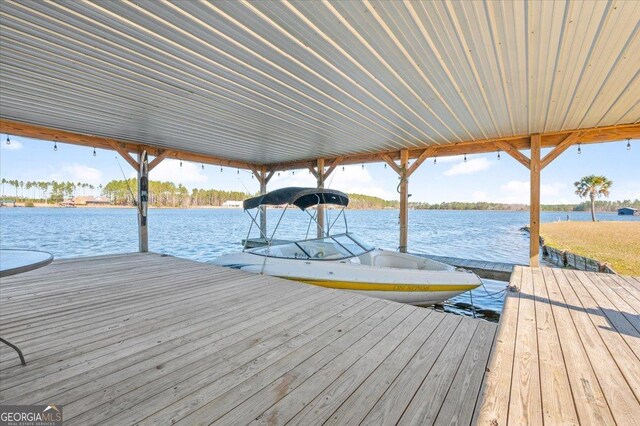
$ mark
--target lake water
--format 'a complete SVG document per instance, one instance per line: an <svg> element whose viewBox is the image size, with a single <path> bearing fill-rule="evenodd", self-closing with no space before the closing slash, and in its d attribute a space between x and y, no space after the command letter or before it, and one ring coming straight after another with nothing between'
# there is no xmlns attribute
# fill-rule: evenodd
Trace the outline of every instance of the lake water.
<svg viewBox="0 0 640 426"><path fill-rule="evenodd" d="M48 251L58 258L133 252L138 251L136 210L131 208L81 208L73 209L51 208L0 208L0 248L24 248ZM529 222L527 212L410 210L409 215L409 252L513 263L528 263L528 234L518 230ZM240 209L149 209L149 247L150 251L206 262L224 253L240 249L240 241L246 237L250 221L248 215ZM346 211L350 231L378 247L396 250L398 242L398 210L360 211ZM503 290L507 283L485 279L486 292L482 287L473 291L473 300L477 315L494 321L502 308L502 295L487 295ZM307 234L309 216L304 212L288 209L275 238L303 237ZM444 309L467 315L472 313L469 308L470 295L466 293L448 302ZM543 212L541 218L543 222L566 220L567 212ZM268 212L269 233L274 227L283 210L275 209ZM590 212L569 212L570 221L590 221ZM599 214L599 220L640 220L640 217ZM336 223L335 231L344 231L344 225L341 216ZM333 222L338 212L328 210L328 218Z"/></svg>

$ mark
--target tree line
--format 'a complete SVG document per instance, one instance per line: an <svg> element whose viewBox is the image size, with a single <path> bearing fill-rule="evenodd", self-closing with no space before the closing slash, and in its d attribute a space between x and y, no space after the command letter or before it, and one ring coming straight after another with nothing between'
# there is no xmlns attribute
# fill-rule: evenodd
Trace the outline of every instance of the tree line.
<svg viewBox="0 0 640 426"><path fill-rule="evenodd" d="M18 201L23 201L27 200L56 203L61 201L65 198L69 198L80 195L86 195L87 190L93 191L96 187L90 183L65 181L59 182L54 180L50 181L34 181L14 180L2 178L1 183L3 197L11 197ZM97 189L101 189L100 185Z"/></svg>
<svg viewBox="0 0 640 426"><path fill-rule="evenodd" d="M151 180L149 183L149 205L161 207L220 206L227 200L242 201L248 197L246 193L235 191L229 191L213 189L203 189L195 188L190 191L181 184L176 185L172 182L155 181ZM102 191L103 195L108 197L114 205L128 206L133 205L133 201L137 196L137 178L133 178L126 180L112 180L103 187Z"/></svg>
<svg viewBox="0 0 640 426"><path fill-rule="evenodd" d="M18 201L36 201L56 203L75 196L86 195L87 191L99 190L101 194L109 198L112 205L132 206L137 196L137 178L125 180L113 180L104 185L96 186L81 182L33 181L9 180L2 178L2 196L14 198ZM149 202L151 206L166 207L182 207L221 206L226 200L241 201L254 194L249 195L244 192L194 188L190 191L181 184L151 180L149 184ZM481 202L455 202L430 203L416 202L409 203L410 208L430 210L489 210L528 211L528 204L516 204ZM372 209L399 208L399 200L385 200L378 197L360 194L349 194L349 209ZM612 212L622 207L640 208L640 199L619 201L599 200L595 201L595 210L603 212ZM541 204L541 211L589 211L591 202L586 201L578 204Z"/></svg>

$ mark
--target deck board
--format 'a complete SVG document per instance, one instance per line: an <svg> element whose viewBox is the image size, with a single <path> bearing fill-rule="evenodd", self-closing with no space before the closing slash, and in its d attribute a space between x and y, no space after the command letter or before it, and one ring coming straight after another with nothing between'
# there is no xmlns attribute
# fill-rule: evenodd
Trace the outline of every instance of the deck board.
<svg viewBox="0 0 640 426"><path fill-rule="evenodd" d="M469 259L446 256L429 255L423 254L417 254L420 256L436 261L444 263L457 267L461 267L472 271L482 278L493 279L495 280L508 281L516 265L502 262L494 262L483 260Z"/></svg>
<svg viewBox="0 0 640 426"><path fill-rule="evenodd" d="M640 365L639 350L640 334L637 327L636 295L640 294L636 278L561 269L516 267L510 283L519 291L509 293L505 304L482 395L482 404L478 414L478 425L530 424L537 423L555 424L636 424L640 409ZM513 373L508 371L509 361L513 362Z"/></svg>
<svg viewBox="0 0 640 426"><path fill-rule="evenodd" d="M13 350L0 344L0 404L54 403L62 406L66 424L187 424L216 422L220 424L277 423L361 423L376 418L388 423L415 418L470 424L477 403L497 325L487 322L339 291L277 279L151 253L102 256L55 261L45 268L3 279L0 283L0 336L22 347L28 363L23 368ZM436 395L426 404L426 394Z"/></svg>

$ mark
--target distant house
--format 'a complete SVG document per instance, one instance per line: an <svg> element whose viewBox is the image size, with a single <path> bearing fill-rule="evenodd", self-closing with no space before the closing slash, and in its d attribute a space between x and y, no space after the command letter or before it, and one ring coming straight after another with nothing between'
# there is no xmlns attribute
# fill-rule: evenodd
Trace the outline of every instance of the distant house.
<svg viewBox="0 0 640 426"><path fill-rule="evenodd" d="M618 215L637 215L639 214L639 210L634 208L628 207L625 207L618 209Z"/></svg>
<svg viewBox="0 0 640 426"><path fill-rule="evenodd" d="M107 197L101 196L97 196L99 197L87 197L86 202L87 205L107 205L111 204L111 200Z"/></svg>
<svg viewBox="0 0 640 426"><path fill-rule="evenodd" d="M101 196L97 197L89 196L78 196L70 199L66 199L59 204L63 206L81 206L94 205L92 206L99 205L108 205L112 203L109 198Z"/></svg>
<svg viewBox="0 0 640 426"><path fill-rule="evenodd" d="M241 208L243 204L243 202L242 201L226 200L222 205L222 207L233 208Z"/></svg>

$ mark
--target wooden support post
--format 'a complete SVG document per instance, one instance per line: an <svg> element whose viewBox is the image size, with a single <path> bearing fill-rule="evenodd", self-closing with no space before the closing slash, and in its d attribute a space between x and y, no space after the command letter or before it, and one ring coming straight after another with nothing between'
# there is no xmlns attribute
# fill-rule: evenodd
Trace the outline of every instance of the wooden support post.
<svg viewBox="0 0 640 426"><path fill-rule="evenodd" d="M139 241L139 251L144 253L148 252L148 235L147 212L148 199L149 181L148 177L149 173L149 168L148 155L145 149L138 154L138 162L139 166L138 171L138 219Z"/></svg>
<svg viewBox="0 0 640 426"><path fill-rule="evenodd" d="M267 225L266 206L260 206L260 228L261 236L267 239ZM261 172L258 177L260 184L260 194L267 194L267 175L266 166L261 166Z"/></svg>
<svg viewBox="0 0 640 426"><path fill-rule="evenodd" d="M539 267L539 248L540 226L540 183L541 161L541 138L539 134L533 134L531 138L530 173L530 267Z"/></svg>
<svg viewBox="0 0 640 426"><path fill-rule="evenodd" d="M318 221L317 237L320 238L324 237L325 219L325 205L320 203L317 207L317 223ZM317 177L317 188L324 188L325 172L325 159L318 159L317 162L316 179Z"/></svg>
<svg viewBox="0 0 640 426"><path fill-rule="evenodd" d="M408 168L408 161L409 153L406 149L401 151L400 160L401 160L400 167L400 209L399 216L400 228L399 251L403 253L407 253L408 233L408 178L407 174Z"/></svg>

